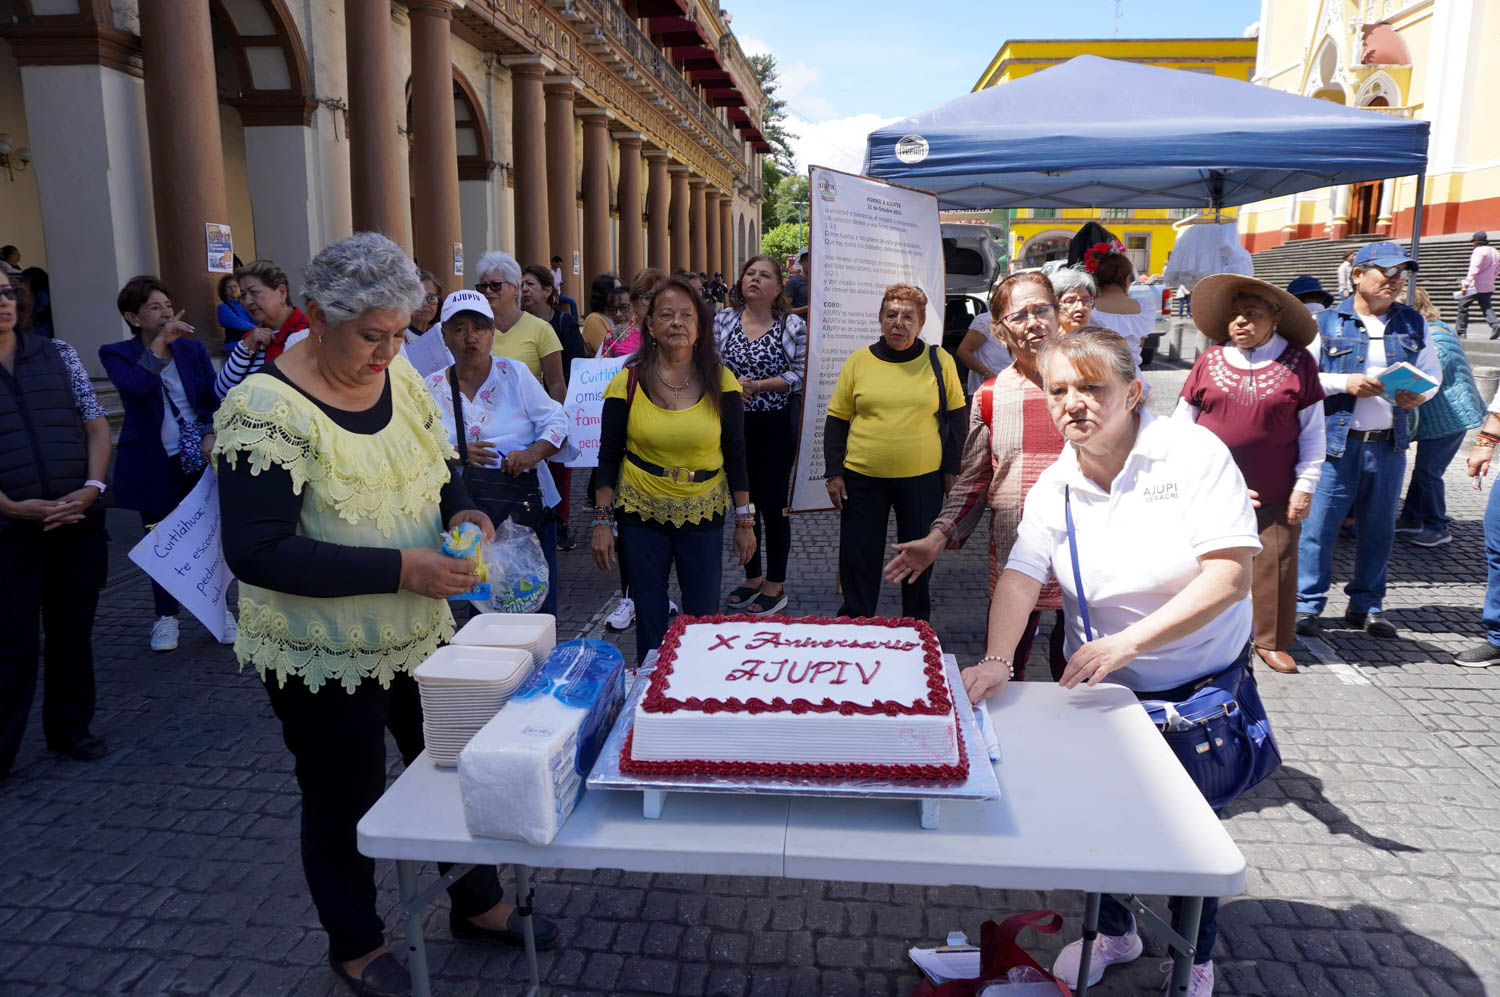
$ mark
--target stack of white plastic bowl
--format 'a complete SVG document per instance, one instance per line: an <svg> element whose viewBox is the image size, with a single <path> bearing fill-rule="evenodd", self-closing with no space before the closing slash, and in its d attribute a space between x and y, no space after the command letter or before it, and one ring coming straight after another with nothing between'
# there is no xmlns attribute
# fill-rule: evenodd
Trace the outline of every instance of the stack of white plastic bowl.
<svg viewBox="0 0 1500 997"><path fill-rule="evenodd" d="M474 616L451 639L451 645L471 647L511 648L527 651L533 656L533 667L540 667L556 644L556 618L549 614L522 614L482 613Z"/></svg>
<svg viewBox="0 0 1500 997"><path fill-rule="evenodd" d="M451 645L440 648L414 671L422 702L424 739L428 755L437 766L455 767L458 755L468 742L500 709L533 670L533 657L528 650L496 647L464 647Z"/></svg>

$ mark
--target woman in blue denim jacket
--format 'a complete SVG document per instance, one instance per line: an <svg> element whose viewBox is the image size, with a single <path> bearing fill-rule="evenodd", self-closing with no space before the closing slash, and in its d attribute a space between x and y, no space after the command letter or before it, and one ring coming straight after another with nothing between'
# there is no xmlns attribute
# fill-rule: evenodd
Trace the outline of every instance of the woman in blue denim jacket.
<svg viewBox="0 0 1500 997"><path fill-rule="evenodd" d="M1425 318L1442 367L1442 386L1439 393L1418 410L1412 439L1416 444L1412 476L1394 532L1409 535L1410 544L1431 548L1451 542L1446 506L1443 474L1460 448L1466 432L1482 424L1485 407L1460 342L1453 330L1442 321L1425 288L1416 289L1416 308Z"/></svg>

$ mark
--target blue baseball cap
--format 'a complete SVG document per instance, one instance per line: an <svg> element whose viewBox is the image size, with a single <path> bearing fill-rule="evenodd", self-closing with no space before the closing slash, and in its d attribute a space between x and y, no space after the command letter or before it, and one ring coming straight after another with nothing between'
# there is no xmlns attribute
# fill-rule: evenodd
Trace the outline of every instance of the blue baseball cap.
<svg viewBox="0 0 1500 997"><path fill-rule="evenodd" d="M1330 306L1334 300L1333 295L1324 289L1320 282L1316 277L1309 275L1302 275L1293 279L1287 286L1287 291L1293 296L1299 298L1309 295L1317 295L1325 307Z"/></svg>
<svg viewBox="0 0 1500 997"><path fill-rule="evenodd" d="M1357 252L1352 264L1353 268L1368 265L1379 267L1389 267L1408 263L1413 271L1418 270L1418 265L1408 254L1407 250L1397 242L1389 241L1368 243Z"/></svg>

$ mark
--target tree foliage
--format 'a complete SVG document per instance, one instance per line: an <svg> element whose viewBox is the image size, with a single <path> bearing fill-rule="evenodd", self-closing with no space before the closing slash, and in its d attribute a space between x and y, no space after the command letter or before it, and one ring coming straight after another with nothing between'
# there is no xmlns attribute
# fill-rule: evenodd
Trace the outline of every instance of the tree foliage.
<svg viewBox="0 0 1500 997"><path fill-rule="evenodd" d="M763 232L760 253L782 260L797 253L800 248L808 244L809 234L809 227L806 223L800 224L793 222L779 225Z"/></svg>
<svg viewBox="0 0 1500 997"><path fill-rule="evenodd" d="M784 125L786 110L786 101L775 96L780 84L774 56L767 52L749 57L764 99L762 110L761 131L772 148L770 156L782 173L796 172L795 159Z"/></svg>
<svg viewBox="0 0 1500 997"><path fill-rule="evenodd" d="M775 220L777 224L809 220L809 181L805 174L795 173L784 176L777 184L774 194Z"/></svg>

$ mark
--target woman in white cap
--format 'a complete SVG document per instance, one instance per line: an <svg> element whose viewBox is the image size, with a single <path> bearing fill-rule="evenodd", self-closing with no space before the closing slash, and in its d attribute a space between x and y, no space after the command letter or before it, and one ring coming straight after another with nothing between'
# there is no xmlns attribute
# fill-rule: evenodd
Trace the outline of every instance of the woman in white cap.
<svg viewBox="0 0 1500 997"><path fill-rule="evenodd" d="M492 355L495 318L485 294L464 289L448 295L441 312L443 337L456 363L426 378L426 386L436 401L449 442L458 452L462 476L472 501L497 525L507 518L537 532L549 569L549 585L540 611L555 615L557 604L557 519L544 515L544 492L555 492L546 463L567 441L567 421L561 405L549 396L523 362Z"/></svg>
<svg viewBox="0 0 1500 997"><path fill-rule="evenodd" d="M1237 274L1218 274L1199 281L1191 295L1192 316L1199 329L1216 344L1198 358L1183 387L1176 414L1212 431L1229 449L1257 503L1256 516L1262 550L1253 560L1254 647L1258 656L1273 670L1290 673L1298 669L1289 651L1295 637L1298 546L1301 523L1308 514L1325 455L1325 424L1317 365L1305 348L1317 334L1317 324L1301 300L1269 283Z"/></svg>

